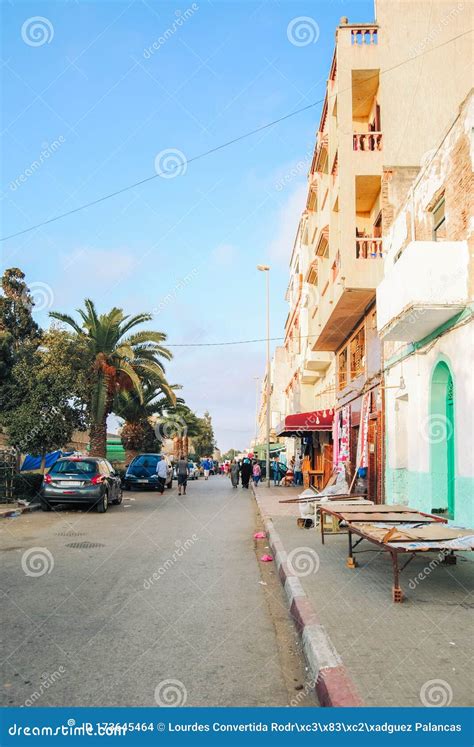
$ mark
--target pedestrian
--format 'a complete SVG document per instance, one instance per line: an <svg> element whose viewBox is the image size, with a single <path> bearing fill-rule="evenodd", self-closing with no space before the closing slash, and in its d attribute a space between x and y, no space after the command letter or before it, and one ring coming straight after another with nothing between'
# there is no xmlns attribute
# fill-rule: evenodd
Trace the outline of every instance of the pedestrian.
<svg viewBox="0 0 474 747"><path fill-rule="evenodd" d="M252 473L252 465L250 459L247 457L245 457L242 462L241 472L242 488L248 489L249 485L249 481Z"/></svg>
<svg viewBox="0 0 474 747"><path fill-rule="evenodd" d="M177 474L178 490L179 497L182 493L186 495L187 482L189 474L188 462L185 458L183 454L181 454L177 463L176 470Z"/></svg>
<svg viewBox="0 0 474 747"><path fill-rule="evenodd" d="M165 457L161 456L157 464L156 470L158 486L158 490L162 496L163 495L165 487L167 477L168 467Z"/></svg>
<svg viewBox="0 0 474 747"><path fill-rule="evenodd" d="M238 487L240 471L240 467L237 461L234 459L232 462L230 470L231 481L233 488L237 488Z"/></svg>
<svg viewBox="0 0 474 747"><path fill-rule="evenodd" d="M211 468L211 462L209 457L206 457L203 463L204 475L205 480L208 480Z"/></svg>
<svg viewBox="0 0 474 747"><path fill-rule="evenodd" d="M254 484L257 486L258 485L261 478L261 469L260 464L256 460L253 465L252 472Z"/></svg>
<svg viewBox="0 0 474 747"><path fill-rule="evenodd" d="M277 456L275 456L270 466L271 477L274 483L274 488L278 485L280 481L280 471L279 460Z"/></svg>
<svg viewBox="0 0 474 747"><path fill-rule="evenodd" d="M302 462L302 454L297 453L295 458L294 465L294 479L295 485L303 485Z"/></svg>

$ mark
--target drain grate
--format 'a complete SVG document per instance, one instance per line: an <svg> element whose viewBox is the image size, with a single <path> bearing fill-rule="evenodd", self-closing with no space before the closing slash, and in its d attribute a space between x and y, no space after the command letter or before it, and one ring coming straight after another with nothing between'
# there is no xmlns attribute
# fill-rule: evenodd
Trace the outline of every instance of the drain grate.
<svg viewBox="0 0 474 747"><path fill-rule="evenodd" d="M66 531L64 532L59 532L55 535L57 536L72 537L84 536L85 532Z"/></svg>
<svg viewBox="0 0 474 747"><path fill-rule="evenodd" d="M105 545L101 543L97 543L85 541L80 541L82 542L75 542L67 544L66 547L68 547L76 549L88 549L101 547L105 547Z"/></svg>

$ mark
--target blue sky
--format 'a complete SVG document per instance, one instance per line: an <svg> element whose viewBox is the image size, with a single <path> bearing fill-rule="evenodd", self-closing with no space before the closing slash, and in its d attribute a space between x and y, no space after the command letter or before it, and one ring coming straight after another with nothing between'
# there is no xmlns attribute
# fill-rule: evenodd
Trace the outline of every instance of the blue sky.
<svg viewBox="0 0 474 747"><path fill-rule="evenodd" d="M177 3L138 1L3 2L2 10L2 236L8 235L153 174L183 157L187 159L323 97L337 24L343 14L354 22L373 20L373 2L298 2L228 2L216 0ZM159 177L118 197L2 244L2 266L21 266L37 300L37 320L46 327L50 309L72 312L89 295L102 311L116 304L129 312L145 310L155 313L151 326L166 331L170 343L205 343L263 337L265 333L264 277L254 267L262 261L272 265L271 335L281 336L287 311L284 295L288 279L288 262L300 212L304 207L306 177L321 105L178 171L173 178ZM255 379L264 370L264 344L233 347L177 348L167 370L170 382L183 384L183 396L196 412L211 411L220 448L245 447L253 435L255 419Z"/></svg>

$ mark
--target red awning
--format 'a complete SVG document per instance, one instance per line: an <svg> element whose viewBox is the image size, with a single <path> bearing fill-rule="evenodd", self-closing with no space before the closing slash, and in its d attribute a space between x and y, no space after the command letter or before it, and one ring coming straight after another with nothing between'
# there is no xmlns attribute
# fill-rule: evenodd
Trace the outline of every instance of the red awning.
<svg viewBox="0 0 474 747"><path fill-rule="evenodd" d="M334 409L327 409L316 411L287 415L284 420L276 427L276 434L279 436L295 436L313 432L324 431L331 431L333 422L334 413Z"/></svg>

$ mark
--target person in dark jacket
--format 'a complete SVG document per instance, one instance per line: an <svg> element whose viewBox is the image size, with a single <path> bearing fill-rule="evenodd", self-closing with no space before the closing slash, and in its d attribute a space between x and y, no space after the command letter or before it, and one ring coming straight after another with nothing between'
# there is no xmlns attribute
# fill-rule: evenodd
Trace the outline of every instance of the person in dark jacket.
<svg viewBox="0 0 474 747"><path fill-rule="evenodd" d="M242 462L241 473L242 487L248 489L249 485L250 478L252 473L252 466L251 462L249 458L244 458Z"/></svg>

